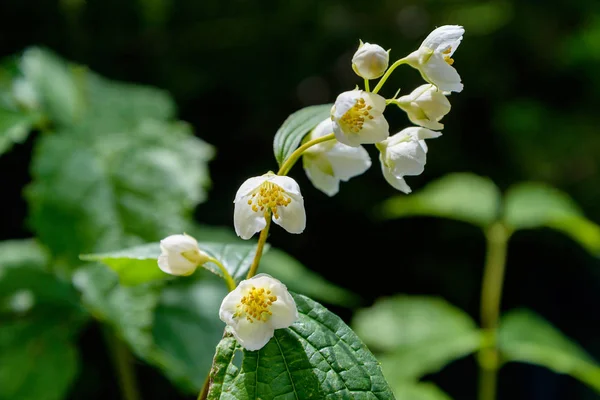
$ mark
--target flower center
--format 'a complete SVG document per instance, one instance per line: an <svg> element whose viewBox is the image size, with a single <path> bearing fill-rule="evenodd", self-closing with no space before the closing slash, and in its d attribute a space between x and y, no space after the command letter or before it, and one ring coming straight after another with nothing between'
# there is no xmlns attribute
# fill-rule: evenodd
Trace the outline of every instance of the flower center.
<svg viewBox="0 0 600 400"><path fill-rule="evenodd" d="M260 185L258 189L253 192L248 202L254 212L263 212L266 217L270 210L276 219L279 219L278 208L280 206L286 207L290 204L291 200L290 196L279 186L269 181L266 181Z"/></svg>
<svg viewBox="0 0 600 400"><path fill-rule="evenodd" d="M246 295L242 297L241 302L237 307L240 308L239 315L245 316L247 320L251 323L258 321L266 322L271 317L272 313L270 309L273 302L277 301L277 296L273 295L271 291L263 288L257 289L256 287L252 286L250 290Z"/></svg>
<svg viewBox="0 0 600 400"><path fill-rule="evenodd" d="M447 49L442 52L444 59L449 65L453 65L454 61L450 56L451 51L452 49L450 45Z"/></svg>
<svg viewBox="0 0 600 400"><path fill-rule="evenodd" d="M365 101L363 98L359 98L353 106L341 117L340 121L346 129L343 130L348 131L354 133L358 133L362 128L364 124L366 118L373 119L373 117L369 112L373 107L369 105L367 106Z"/></svg>

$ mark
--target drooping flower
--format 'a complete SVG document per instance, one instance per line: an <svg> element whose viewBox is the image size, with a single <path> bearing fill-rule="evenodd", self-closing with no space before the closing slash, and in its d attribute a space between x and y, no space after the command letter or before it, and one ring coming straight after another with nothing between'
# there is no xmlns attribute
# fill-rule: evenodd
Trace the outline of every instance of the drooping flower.
<svg viewBox="0 0 600 400"><path fill-rule="evenodd" d="M221 320L231 327L236 340L246 349L251 351L258 350L265 346L274 334L274 330L288 327L294 323L298 318L296 303L288 291L286 286L276 279L266 274L258 274L250 279L242 281L237 287L224 298L219 311L219 316Z"/></svg>
<svg viewBox="0 0 600 400"><path fill-rule="evenodd" d="M407 194L411 192L410 188L406 183L403 177L419 175L423 172L426 161L427 146L424 139L436 138L442 135L440 132L436 132L422 127L408 127L375 146L380 150L380 160L383 174L387 182L395 188Z"/></svg>
<svg viewBox="0 0 600 400"><path fill-rule="evenodd" d="M406 112L410 121L417 125L434 130L441 130L445 126L439 122L450 110L451 106L449 101L445 95L434 84L424 84L415 89L408 95L402 96L395 100L393 102Z"/></svg>
<svg viewBox="0 0 600 400"><path fill-rule="evenodd" d="M380 95L360 90L352 90L340 94L337 98L334 105L331 110L331 119L333 122L333 131L337 140L342 143L353 147L357 147L362 144L375 143L385 140L389 135L389 125L383 115L386 105L385 99Z"/></svg>
<svg viewBox="0 0 600 400"><path fill-rule="evenodd" d="M365 79L375 79L381 77L385 72L389 63L389 53L380 46L375 44L365 43L361 41L358 49L355 53L352 59L352 67L357 75Z"/></svg>
<svg viewBox="0 0 600 400"><path fill-rule="evenodd" d="M285 176L279 176L270 172L261 176L250 178L241 185L236 194L234 201L234 224L237 235L244 239L249 239L257 232L261 231L266 225L266 218L272 218L273 222L280 226L290 233L302 233L306 225L306 218L303 199L299 186L292 178Z"/></svg>
<svg viewBox="0 0 600 400"><path fill-rule="evenodd" d="M185 234L176 234L168 237L160 241L161 254L158 258L158 265L160 269L166 273L173 275L186 276L191 274L195 271L197 267L208 261L209 255L199 249L197 239Z"/></svg>
<svg viewBox="0 0 600 400"><path fill-rule="evenodd" d="M435 85L442 91L458 92L462 91L463 87L460 76L454 67L452 67L454 60L451 58L461 41L464 33L464 27L455 25L445 25L436 29L429 34L418 49L406 57L408 64L419 70L425 80Z"/></svg>
<svg viewBox="0 0 600 400"><path fill-rule="evenodd" d="M339 185L340 181L346 181L365 172L371 165L371 161L368 153L362 146L352 147L346 145L332 140L315 145L306 150L303 154L303 167L309 179L315 187L331 197L339 191ZM332 121L328 118L317 125L310 133L305 140L313 140L331 133L333 128Z"/></svg>

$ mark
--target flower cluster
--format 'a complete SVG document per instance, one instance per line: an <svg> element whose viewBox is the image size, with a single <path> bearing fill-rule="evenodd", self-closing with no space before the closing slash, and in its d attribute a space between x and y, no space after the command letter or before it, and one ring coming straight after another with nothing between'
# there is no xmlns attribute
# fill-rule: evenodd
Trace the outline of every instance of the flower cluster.
<svg viewBox="0 0 600 400"><path fill-rule="evenodd" d="M236 284L223 265L200 250L195 239L185 235L172 235L161 242L162 253L158 260L159 267L168 274L189 275L201 264L208 262L217 263L228 283L231 291L223 301L219 313L220 317L231 329L238 342L248 350L258 350L268 342L276 329L288 327L299 318L294 300L283 283L265 274L255 275L271 221L290 233L301 234L307 225L304 202L298 183L286 175L293 164L301 157L306 175L315 187L331 197L338 193L340 182L362 174L370 168L372 162L364 144L374 144L378 151L383 177L394 188L408 194L412 191L403 177L420 175L424 170L428 148L425 140L439 137L444 126L440 121L451 109L448 97L451 92L460 92L463 87L459 74L453 66L452 56L461 42L465 30L460 26L442 26L431 32L417 50L389 65L390 52L375 44L361 42L352 59L352 70L365 81L364 91L358 88L338 95L328 117L322 121L307 134L301 146L285 160L278 173L269 172L263 175L247 179L239 188L234 199L234 224L237 235L246 240L261 232L255 257L246 280ZM404 63L418 70L426 83L416 88L409 94L387 99L378 93L393 70ZM405 112L413 126L407 127L392 135L383 111L392 103ZM381 78L373 90L369 90L369 79Z"/></svg>

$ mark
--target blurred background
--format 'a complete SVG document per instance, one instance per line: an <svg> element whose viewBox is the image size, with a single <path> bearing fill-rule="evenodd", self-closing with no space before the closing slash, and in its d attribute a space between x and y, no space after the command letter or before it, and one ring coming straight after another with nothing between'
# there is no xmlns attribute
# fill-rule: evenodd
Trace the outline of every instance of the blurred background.
<svg viewBox="0 0 600 400"><path fill-rule="evenodd" d="M467 31L454 59L466 89L451 96L452 110L444 119L443 137L429 143L428 161L424 174L406 179L415 192L434 180L452 172L470 172L490 178L503 190L520 181L541 181L568 193L592 221L600 222L600 101L600 2L593 0L565 1L471 0L386 1L296 0L280 1L102 0L3 0L0 4L0 56L18 55L29 46L42 46L109 79L159 87L172 94L178 109L177 118L190 123L197 136L214 147L215 155L208 167L212 183L207 199L194 210L194 218L203 224L232 227L233 194L245 179L277 168L272 153L272 137L289 114L308 105L334 102L336 95L361 83L349 65L360 39L391 49L392 61L413 51L433 28L446 24L462 24ZM390 220L377 219L375 210L385 200L398 194L382 179L374 147L367 148L375 162L366 174L341 185L340 193L331 199L311 186L299 164L289 174L300 183L307 208L307 228L303 235L291 236L278 228L271 231L270 242L334 283L360 295L359 306L327 305L349 323L356 308L368 307L378 298L400 293L440 296L478 320L481 279L485 252L484 237L478 229L462 222L424 217ZM596 360L600 360L600 261L561 233L543 229L517 232L510 241L502 310L525 307L536 311L588 351ZM33 237L23 188L32 180L29 168L38 131L0 157L2 188L0 240ZM596 399L600 397L575 379L527 364L508 364L500 373L500 399ZM97 345L101 332L92 324L77 337L82 369L68 399L118 398L117 382L104 347ZM456 361L428 378L457 400L476 398L477 363L473 356ZM135 368L145 398L188 398L154 368L139 360ZM418 73L409 67L399 67L382 90L390 98L401 84L404 94L422 83ZM396 132L410 124L403 113L395 109L385 113Z"/></svg>

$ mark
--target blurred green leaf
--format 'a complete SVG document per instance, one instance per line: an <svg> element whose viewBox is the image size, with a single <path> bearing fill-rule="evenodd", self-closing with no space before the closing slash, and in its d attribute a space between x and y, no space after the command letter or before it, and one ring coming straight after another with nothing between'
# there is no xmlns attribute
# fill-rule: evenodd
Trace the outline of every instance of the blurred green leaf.
<svg viewBox="0 0 600 400"><path fill-rule="evenodd" d="M354 317L352 325L357 333L374 352L382 354L378 357L389 381L417 379L428 373L435 372L454 360L465 356L477 350L481 344L481 335L475 324L466 313L441 299L424 297L397 296L380 300L372 307L358 311Z"/></svg>
<svg viewBox="0 0 600 400"><path fill-rule="evenodd" d="M586 219L577 205L568 195L542 183L521 183L511 187L506 195L504 221L509 228L517 230L547 227L560 231L569 236L591 252L596 254L600 253L600 226Z"/></svg>
<svg viewBox="0 0 600 400"><path fill-rule="evenodd" d="M48 114L51 120L66 125L72 124L82 117L85 105L84 93L81 87L81 82L85 73L84 68L70 66L64 61L48 50L37 48L30 48L23 53L20 65L25 78L31 85L42 101L42 107Z"/></svg>
<svg viewBox="0 0 600 400"><path fill-rule="evenodd" d="M86 132L66 131L40 138L37 144L32 165L33 181L26 190L31 212L30 222L41 240L57 255L65 255L76 261L78 254L133 246L141 242L158 240L174 232L182 232L193 208L206 198L206 191L209 181L206 162L212 155L212 148L194 136L186 124L146 120L139 123L136 130L128 132L108 132L101 136L85 137Z"/></svg>
<svg viewBox="0 0 600 400"><path fill-rule="evenodd" d="M71 328L63 320L62 324L53 318L52 324L33 323L22 321L11 323L3 322L0 326L0 398L4 400L36 400L40 399L55 400L66 398L70 387L77 373L78 365L78 357L76 349L71 341L70 332Z"/></svg>
<svg viewBox="0 0 600 400"><path fill-rule="evenodd" d="M9 150L14 144L24 142L29 134L35 121L34 116L21 111L13 111L0 107L0 154L2 154Z"/></svg>
<svg viewBox="0 0 600 400"><path fill-rule="evenodd" d="M177 280L163 289L158 306L155 311L154 322L152 332L155 343L162 356L162 362L156 363L172 380L191 393L196 393L200 390L209 371L215 351L216 346L222 336L225 325L219 318L218 314L221 302L227 293L227 289L221 280L207 273L199 279L189 280Z"/></svg>
<svg viewBox="0 0 600 400"><path fill-rule="evenodd" d="M513 17L513 6L509 1L497 0L491 1L487 1L464 4L453 3L448 5L447 11L443 13L448 23L463 25L469 34L477 34L481 35L490 34L498 30L508 23Z"/></svg>
<svg viewBox="0 0 600 400"><path fill-rule="evenodd" d="M528 310L516 310L508 313L502 318L499 330L499 348L504 358L508 361L514 361L535 364L551 369L555 372L571 375L600 392L600 365L594 360L577 344L563 334L540 316Z"/></svg>
<svg viewBox="0 0 600 400"><path fill-rule="evenodd" d="M229 374L217 376L217 382L223 381L222 385L213 385L209 394L209 398L219 398L220 394L227 392L234 399L260 398L266 400L282 398L317 399L332 398L377 399L393 399L394 397L382 374L379 364L367 348L342 320L317 303L301 295L294 295L300 317L298 321L288 328L276 330L272 339L259 351L243 351L243 359L240 369L232 367L235 349L228 337L223 338L225 342L220 345L213 371L226 370Z"/></svg>
<svg viewBox="0 0 600 400"><path fill-rule="evenodd" d="M14 268L25 267L41 269L45 268L49 260L48 254L38 241L33 239L22 239L20 240L12 240L0 242L0 269L10 267Z"/></svg>
<svg viewBox="0 0 600 400"><path fill-rule="evenodd" d="M411 382L399 381L392 384L392 385L396 398L403 400L452 400L449 396L432 383L417 383Z"/></svg>
<svg viewBox="0 0 600 400"><path fill-rule="evenodd" d="M297 260L279 249L271 248L261 259L260 268L260 272L264 272L282 281L291 290L327 303L351 308L358 305L361 299L355 294L328 281L320 275L310 270Z"/></svg>
<svg viewBox="0 0 600 400"><path fill-rule="evenodd" d="M306 107L291 114L284 122L275 135L273 145L274 155L280 167L285 161L297 148L301 142L304 136L323 120L329 117L332 104L325 104Z"/></svg>
<svg viewBox="0 0 600 400"><path fill-rule="evenodd" d="M431 216L448 218L466 222L482 227L489 226L498 216L501 199L500 192L493 182L487 178L467 173L454 173L441 178L429 184L417 193L406 196L396 196L385 201L381 210L382 216L388 219L412 216Z"/></svg>

